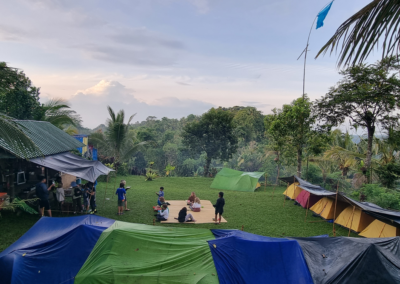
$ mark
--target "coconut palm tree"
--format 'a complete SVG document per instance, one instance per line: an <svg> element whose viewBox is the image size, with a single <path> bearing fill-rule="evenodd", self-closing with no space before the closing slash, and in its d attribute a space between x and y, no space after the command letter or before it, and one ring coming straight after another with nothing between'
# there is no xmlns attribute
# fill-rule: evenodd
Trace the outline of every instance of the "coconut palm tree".
<svg viewBox="0 0 400 284"><path fill-rule="evenodd" d="M400 32L399 28L400 22L400 1L396 0L374 0L346 20L337 30L331 38L322 48L319 52L316 57L323 53L324 54L330 50L331 54L335 50L340 50L338 65L346 64L354 64L359 63L366 59L369 55L379 44L380 39L382 46L382 58L398 52L400 47Z"/></svg>
<svg viewBox="0 0 400 284"><path fill-rule="evenodd" d="M90 139L89 143L95 146L103 153L107 153L107 157L113 158L115 164L129 160L140 148L149 142L137 142L134 131L130 130L129 126L132 120L135 115L133 115L129 118L127 123L124 122L125 118L124 110L120 110L116 115L110 106L107 107L110 117L106 122L107 129L106 129L105 133L101 132L97 132L90 135L89 139Z"/></svg>
<svg viewBox="0 0 400 284"><path fill-rule="evenodd" d="M64 130L68 129L71 133L71 126L74 127L78 126L80 124L81 120L80 116L73 110L70 109L68 102L62 99L52 99L47 102L41 105L39 109L35 114L34 119L36 120L49 122L59 128Z"/></svg>
<svg viewBox="0 0 400 284"><path fill-rule="evenodd" d="M32 157L42 156L43 154L33 141L23 132L23 126L20 125L11 118L5 115L0 113L0 141L2 144L6 144L16 151L17 156L26 159Z"/></svg>

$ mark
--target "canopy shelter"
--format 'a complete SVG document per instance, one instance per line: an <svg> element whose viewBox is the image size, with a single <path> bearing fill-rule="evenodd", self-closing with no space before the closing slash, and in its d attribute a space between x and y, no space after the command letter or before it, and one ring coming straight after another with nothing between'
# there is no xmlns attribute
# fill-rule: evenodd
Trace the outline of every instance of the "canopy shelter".
<svg viewBox="0 0 400 284"><path fill-rule="evenodd" d="M335 219L333 218L337 216L349 205L339 200L337 202L336 208L336 212L335 209L335 199L333 199L326 197L324 197L321 199L310 208L313 212L325 219L328 220Z"/></svg>
<svg viewBox="0 0 400 284"><path fill-rule="evenodd" d="M347 228L348 228L356 232L360 232L364 230L368 225L372 223L375 219L371 216L365 213L360 209L355 207L356 206L347 206L337 217L335 220L335 223Z"/></svg>
<svg viewBox="0 0 400 284"><path fill-rule="evenodd" d="M113 170L105 166L99 161L91 161L75 155L69 152L62 153L40 158L36 158L29 160L32 162L39 165L82 178L88 181L93 182L101 175L108 175L110 171L114 171Z"/></svg>
<svg viewBox="0 0 400 284"><path fill-rule="evenodd" d="M256 188L258 181L264 174L263 172L243 172L227 168L223 168L215 177L210 187L210 188L224 190L233 190L240 191L253 192Z"/></svg>
<svg viewBox="0 0 400 284"><path fill-rule="evenodd" d="M399 247L400 243L400 238L371 239L340 237L331 238L327 237L319 238L294 238L300 245L315 284L329 283L332 284L350 284L355 283L359 284L376 283L383 283L388 284L400 283L400 251Z"/></svg>
<svg viewBox="0 0 400 284"><path fill-rule="evenodd" d="M297 197L296 200L303 208L309 208L311 207L321 199L322 199L322 196L319 196L312 194L309 192L303 189Z"/></svg>
<svg viewBox="0 0 400 284"><path fill-rule="evenodd" d="M359 235L367 238L384 238L400 236L400 228L392 226L378 220L374 220L372 223L361 232L360 231Z"/></svg>
<svg viewBox="0 0 400 284"><path fill-rule="evenodd" d="M296 183L298 187L311 193L312 194L319 196L335 196L336 194L337 193L333 192L327 190L320 186L312 184L294 175L295 176L279 178L282 181L288 184L288 186L293 185L291 184Z"/></svg>
<svg viewBox="0 0 400 284"><path fill-rule="evenodd" d="M261 236L241 231L233 230L212 230L217 239L208 241L218 275L220 283L267 283L288 284L293 283L312 284L313 282L305 261L303 253L297 241L286 239Z"/></svg>

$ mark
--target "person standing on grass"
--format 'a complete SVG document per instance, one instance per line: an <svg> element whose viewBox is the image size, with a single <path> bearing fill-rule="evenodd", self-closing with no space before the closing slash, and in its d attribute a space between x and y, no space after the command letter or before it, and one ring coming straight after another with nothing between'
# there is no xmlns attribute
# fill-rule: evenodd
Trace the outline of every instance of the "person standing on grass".
<svg viewBox="0 0 400 284"><path fill-rule="evenodd" d="M215 218L212 219L215 221L215 224L220 224L221 222L223 211L223 207L224 209L225 202L224 197L223 199L224 194L223 192L219 192L219 197L215 205L213 205L215 208ZM219 220L217 217L218 213L219 215Z"/></svg>
<svg viewBox="0 0 400 284"><path fill-rule="evenodd" d="M83 213L81 200L82 196L82 191L80 187L80 185L75 185L73 189L73 202L74 214L76 214L76 212ZM76 208L78 208L77 212L76 209Z"/></svg>
<svg viewBox="0 0 400 284"><path fill-rule="evenodd" d="M160 198L163 197L164 197L164 187L160 187L160 191L157 193L156 193L158 196L158 200L157 202L160 207L161 205Z"/></svg>
<svg viewBox="0 0 400 284"><path fill-rule="evenodd" d="M124 183L120 183L120 187L116 190L116 195L118 195L118 211L117 215L121 215L123 214L123 210L126 196L126 191L124 187L125 187Z"/></svg>
<svg viewBox="0 0 400 284"><path fill-rule="evenodd" d="M89 210L89 190L87 182L84 186L83 193L83 198L84 210L84 214L85 212L90 213L88 212Z"/></svg>
<svg viewBox="0 0 400 284"><path fill-rule="evenodd" d="M94 183L89 183L89 192L90 204L91 210L92 210L90 214L94 214L97 213L96 204L96 190L93 184Z"/></svg>
<svg viewBox="0 0 400 284"><path fill-rule="evenodd" d="M61 213L62 211L62 207L64 203L65 197L65 193L63 188L63 184L60 182L57 187L56 192L57 199L59 206Z"/></svg>
<svg viewBox="0 0 400 284"><path fill-rule="evenodd" d="M46 178L43 176L39 177L40 181L36 186L36 194L39 199L40 197L39 206L42 218L44 215L44 210L47 210L49 217L52 217L49 200L49 192L54 186L54 184L50 185L51 186L47 188L46 183Z"/></svg>
<svg viewBox="0 0 400 284"><path fill-rule="evenodd" d="M129 211L131 210L127 208L127 200L125 195L125 211ZM121 180L120 184L121 183L125 184L124 185L125 190L127 190L126 187L126 180Z"/></svg>

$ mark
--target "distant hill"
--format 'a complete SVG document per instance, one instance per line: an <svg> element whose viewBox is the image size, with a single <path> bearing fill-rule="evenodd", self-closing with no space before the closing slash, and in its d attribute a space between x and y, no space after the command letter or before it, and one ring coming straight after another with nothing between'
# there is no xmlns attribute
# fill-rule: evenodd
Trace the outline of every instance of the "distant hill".
<svg viewBox="0 0 400 284"><path fill-rule="evenodd" d="M100 125L93 129L92 132L97 132L98 130L102 130L100 131L105 132L107 128L104 124L100 124Z"/></svg>
<svg viewBox="0 0 400 284"><path fill-rule="evenodd" d="M100 125L93 129L91 129L83 127L78 126L77 128L78 130L78 134L83 135L89 135L94 132L98 132L96 131L100 130L105 133L106 127L104 124L100 124Z"/></svg>

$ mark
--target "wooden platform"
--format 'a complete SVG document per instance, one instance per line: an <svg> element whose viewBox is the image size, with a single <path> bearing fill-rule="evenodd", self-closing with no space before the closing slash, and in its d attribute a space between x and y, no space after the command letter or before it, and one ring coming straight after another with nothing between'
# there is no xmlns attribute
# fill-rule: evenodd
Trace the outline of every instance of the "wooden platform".
<svg viewBox="0 0 400 284"><path fill-rule="evenodd" d="M196 221L197 222L187 222L184 224L192 224L199 223L197 224L212 223L216 222L212 220L215 216L215 209L210 201L206 200L201 200L201 205L202 207L200 212L194 212L189 209L186 201L174 200L170 200L166 201L171 204L167 208L169 208L169 217L167 221L161 221L161 223L180 223L174 218L178 218L179 211L184 207L188 208L188 213L191 213ZM221 223L227 221L222 217Z"/></svg>

